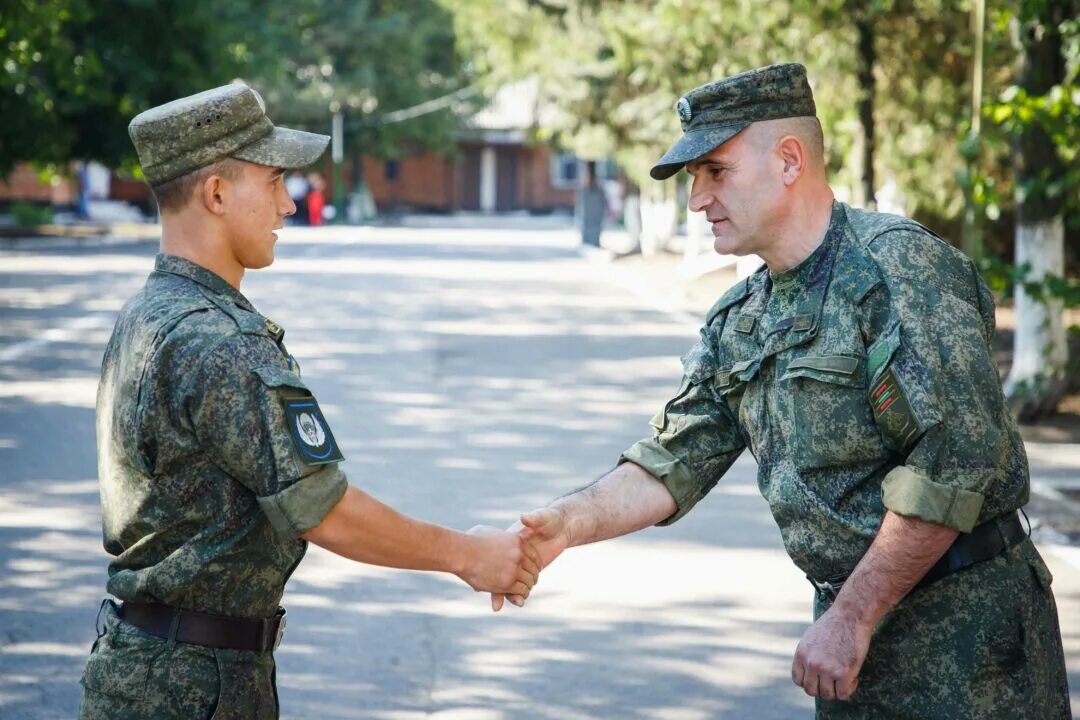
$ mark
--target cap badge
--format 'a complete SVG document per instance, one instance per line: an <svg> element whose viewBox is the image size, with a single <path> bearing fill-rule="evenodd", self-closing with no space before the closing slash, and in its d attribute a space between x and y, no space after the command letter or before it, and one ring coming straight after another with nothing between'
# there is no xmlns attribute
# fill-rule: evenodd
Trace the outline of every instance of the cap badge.
<svg viewBox="0 0 1080 720"><path fill-rule="evenodd" d="M681 122L685 124L690 122L692 118L692 110L689 102L685 97L681 97L676 104L676 109Z"/></svg>

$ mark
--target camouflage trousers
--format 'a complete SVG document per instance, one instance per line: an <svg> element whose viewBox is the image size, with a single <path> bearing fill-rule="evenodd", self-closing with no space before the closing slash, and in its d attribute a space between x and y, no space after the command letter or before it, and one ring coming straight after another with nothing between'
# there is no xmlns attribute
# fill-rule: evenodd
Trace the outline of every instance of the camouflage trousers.
<svg viewBox="0 0 1080 720"><path fill-rule="evenodd" d="M913 592L876 628L855 694L849 701L817 701L817 720L945 720L962 719L1070 720L1072 716L1057 609L1051 590L1051 574L1029 539L1004 554L961 571ZM827 602L819 592L815 607L815 619L827 609Z"/></svg>
<svg viewBox="0 0 1080 720"><path fill-rule="evenodd" d="M104 634L98 639L88 659L82 680L83 694L79 717L83 720L271 720L278 717L274 661L271 653L209 648L166 640L146 633L120 620L113 603L104 604L99 622L104 625Z"/></svg>

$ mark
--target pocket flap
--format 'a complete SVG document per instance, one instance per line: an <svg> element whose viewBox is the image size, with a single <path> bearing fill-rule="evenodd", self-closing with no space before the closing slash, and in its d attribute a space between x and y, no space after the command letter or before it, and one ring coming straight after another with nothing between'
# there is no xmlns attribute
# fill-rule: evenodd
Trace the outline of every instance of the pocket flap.
<svg viewBox="0 0 1080 720"><path fill-rule="evenodd" d="M714 388L724 396L737 387L753 379L760 366L760 359L755 358L737 362L730 366L721 368L714 374Z"/></svg>
<svg viewBox="0 0 1080 720"><path fill-rule="evenodd" d="M857 371L859 364L859 359L846 356L816 356L799 358L791 362L780 380L787 381L799 378L807 378L821 382L850 387L864 387L865 379Z"/></svg>
<svg viewBox="0 0 1080 720"><path fill-rule="evenodd" d="M272 388L291 388L300 391L305 395L311 395L311 392L298 375L288 370L273 366L261 366L253 369L265 385Z"/></svg>
<svg viewBox="0 0 1080 720"><path fill-rule="evenodd" d="M741 361L734 364L731 369L731 374L739 380L747 382L753 379L756 375L761 363L761 358L753 358Z"/></svg>
<svg viewBox="0 0 1080 720"><path fill-rule="evenodd" d="M795 369L805 368L825 372L838 373L844 375L853 375L859 366L859 358L842 355L831 355L829 356L805 356L793 359L787 366L788 373Z"/></svg>

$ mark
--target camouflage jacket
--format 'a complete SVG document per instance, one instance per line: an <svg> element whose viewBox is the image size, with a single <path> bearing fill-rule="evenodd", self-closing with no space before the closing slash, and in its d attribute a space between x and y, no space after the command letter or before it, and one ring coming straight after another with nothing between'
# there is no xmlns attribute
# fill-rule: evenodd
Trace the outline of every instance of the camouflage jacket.
<svg viewBox="0 0 1080 720"><path fill-rule="evenodd" d="M279 604L285 582L304 554L306 543L298 536L317 525L344 494L347 481L336 464L342 457L313 397L299 376L299 369L282 344L283 330L259 314L242 294L212 272L179 257L160 255L144 288L123 307L104 356L97 402L98 463L105 549L116 558L109 565L108 592L124 600L156 601L196 611L252 618L271 616Z"/></svg>
<svg viewBox="0 0 1080 720"><path fill-rule="evenodd" d="M642 466L666 484L679 508L668 524L683 516L714 487L745 447L758 461L758 484L780 528L789 555L804 572L820 580L847 576L872 542L886 509L969 532L975 525L1023 505L1028 497L1028 468L1023 444L1005 403L991 349L995 320L993 299L970 260L918 224L900 217L857 210L836 202L826 238L807 260L783 274L761 269L732 288L710 310L699 341L683 359L684 379L679 392L653 420L654 435L633 445L621 458Z"/></svg>

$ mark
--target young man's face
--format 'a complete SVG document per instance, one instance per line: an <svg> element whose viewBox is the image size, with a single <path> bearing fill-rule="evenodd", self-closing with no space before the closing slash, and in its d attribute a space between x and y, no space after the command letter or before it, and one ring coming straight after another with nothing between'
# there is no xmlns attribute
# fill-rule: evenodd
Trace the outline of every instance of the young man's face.
<svg viewBox="0 0 1080 720"><path fill-rule="evenodd" d="M234 180L226 180L223 197L225 211L222 217L226 225L231 248L237 260L244 268L255 269L269 266L274 260L274 247L277 237L274 231L284 226L284 218L295 213L296 207L285 188L282 169L242 161L242 172Z"/></svg>
<svg viewBox="0 0 1080 720"><path fill-rule="evenodd" d="M770 243L773 214L781 198L783 183L780 174L782 164L771 149L764 146L755 135L755 126L751 125L721 146L687 163L687 170L694 178L688 205L691 211L704 212L712 227L715 251L720 254L744 255L758 253Z"/></svg>

